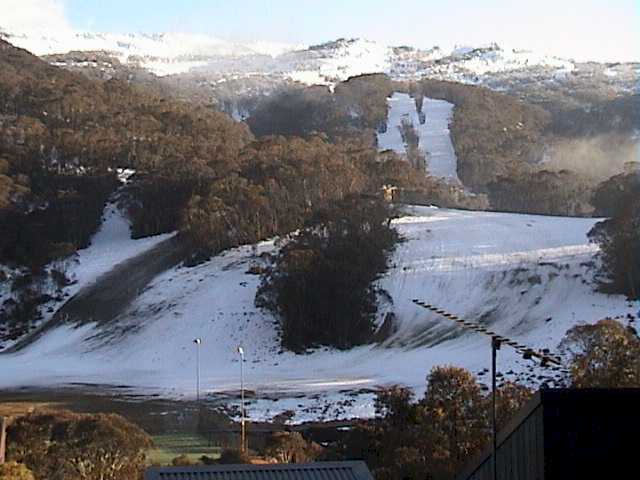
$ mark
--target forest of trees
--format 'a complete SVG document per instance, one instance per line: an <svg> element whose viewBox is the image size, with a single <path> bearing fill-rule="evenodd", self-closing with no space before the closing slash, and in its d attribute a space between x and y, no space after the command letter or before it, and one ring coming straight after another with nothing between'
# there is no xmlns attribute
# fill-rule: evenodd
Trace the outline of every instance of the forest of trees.
<svg viewBox="0 0 640 480"><path fill-rule="evenodd" d="M224 249L292 232L349 196L381 197L385 187L393 200L468 208L489 208L506 211L566 215L588 215L593 213L614 217L594 231L592 237L603 247L604 277L613 290L637 298L639 270L636 249L637 204L627 200L629 192L638 192L638 173L620 174L598 185L569 170L547 170L536 164L543 154L545 134L560 129L543 109L485 88L440 81L396 82L381 74L358 76L336 85L333 92L324 87L289 87L272 93L256 105L246 125L210 108L161 96L158 89L138 87L122 79L101 80L53 67L26 52L0 40L0 229L0 263L29 270L19 280L42 278L45 266L85 246L100 224L104 204L118 187L116 168L128 167L136 172L120 196L126 203L135 238L178 230L193 263ZM423 96L441 98L456 104L451 130L458 161L458 173L467 188L487 195L474 195L424 174L426 159L417 153L415 132L406 124L402 132L410 148L409 163L392 152L377 152L375 130L386 123L388 95L397 90L412 94L420 112ZM44 298L27 287L11 312L13 323L28 328ZM624 114L611 127L628 125ZM360 276L362 267L355 262L349 266ZM297 349L313 342L291 342ZM370 272L363 276L371 281L375 276Z"/></svg>
<svg viewBox="0 0 640 480"><path fill-rule="evenodd" d="M590 214L592 210L590 202L592 190L588 182L575 173L568 170L554 171L525 167L510 176L500 176L487 185L488 196L492 208L499 211L522 213L559 215L568 216L584 216Z"/></svg>
<svg viewBox="0 0 640 480"><path fill-rule="evenodd" d="M225 174L225 168L251 136L247 128L222 114L148 94L119 80L98 81L51 66L22 50L0 40L0 226L4 234L0 241L0 262L23 264L36 270L53 257L59 244L66 244L75 249L85 245L98 224L105 199L116 186L114 168L130 167L142 172L154 172L157 178L162 178L161 165L167 178L156 190L158 199L181 194L170 180L194 173L188 181L196 183L203 177L214 177ZM145 218L138 230L155 230L147 225L163 223ZM176 227L169 219L166 225L157 225L156 231ZM133 203L135 212L146 205L142 200ZM30 248L28 256L20 249ZM171 218L171 209L164 212Z"/></svg>

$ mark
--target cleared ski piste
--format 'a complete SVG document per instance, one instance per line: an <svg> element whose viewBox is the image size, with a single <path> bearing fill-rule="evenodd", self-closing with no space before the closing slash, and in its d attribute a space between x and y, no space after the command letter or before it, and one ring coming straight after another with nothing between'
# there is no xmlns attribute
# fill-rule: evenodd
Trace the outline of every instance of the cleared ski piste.
<svg viewBox="0 0 640 480"><path fill-rule="evenodd" d="M456 183L460 183L457 173L457 159L450 135L449 126L452 119L454 105L450 102L424 97L423 102L423 111L426 121L421 125L414 99L405 93L395 92L387 99L389 107L386 133L378 133L378 149L383 150L392 150L401 155L407 154L400 130L403 121L408 121L413 124L419 137L418 147L426 156L428 163L427 170L430 175L443 178Z"/></svg>
<svg viewBox="0 0 640 480"><path fill-rule="evenodd" d="M238 344L246 351L245 382L252 393L248 412L253 419L270 418L288 409L297 411L292 421L373 415L373 392L378 387L400 383L423 392L427 373L435 365L452 364L477 372L489 366L490 357L487 338L463 332L410 302L417 297L471 320L483 322L499 333L536 348L555 348L567 329L576 324L634 312L622 296L609 296L594 292L592 264L598 249L585 236L597 220L410 207L394 224L405 239L391 258L389 271L378 281L393 301L380 301L379 321L389 312L395 313L397 331L381 345L362 346L346 352L323 348L301 355L281 351L275 318L253 306L259 277L246 272L257 261L251 245L230 250L194 268L176 267L157 277L120 318L120 327L132 326L131 332L106 344L95 335L101 333L94 325L57 327L20 353L0 356L0 388L41 387L80 383L128 386L132 392L180 399L195 398L196 353L193 338L201 337L201 387L210 398L219 398L236 405L239 380ZM525 372L530 362L518 359L509 349L502 349L498 358L501 371ZM275 251L274 242L259 243L258 253ZM103 252L113 251L105 232L94 248L104 241ZM103 269L87 258L86 271ZM115 245L124 240L116 234L111 240ZM102 266L106 255L94 257Z"/></svg>

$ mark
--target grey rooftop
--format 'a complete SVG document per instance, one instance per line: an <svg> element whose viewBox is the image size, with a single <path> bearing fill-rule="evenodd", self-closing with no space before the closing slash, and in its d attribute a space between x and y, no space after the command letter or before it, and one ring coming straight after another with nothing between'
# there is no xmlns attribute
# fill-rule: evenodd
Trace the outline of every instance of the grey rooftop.
<svg viewBox="0 0 640 480"><path fill-rule="evenodd" d="M169 467L149 468L145 474L145 480L249 480L373 480L372 476L364 462L356 461L348 462L322 462L302 464L234 465L195 466L183 467Z"/></svg>

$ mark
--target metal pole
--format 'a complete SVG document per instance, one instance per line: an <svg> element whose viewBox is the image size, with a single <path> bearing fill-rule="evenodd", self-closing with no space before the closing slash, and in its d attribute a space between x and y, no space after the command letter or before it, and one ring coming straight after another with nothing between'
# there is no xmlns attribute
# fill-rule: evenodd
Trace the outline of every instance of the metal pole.
<svg viewBox="0 0 640 480"><path fill-rule="evenodd" d="M491 346L492 354L492 428L492 443L493 475L493 479L497 480L498 476L497 469L497 431L496 408L496 397L497 391L496 387L497 351L500 347L500 342L494 338L492 338Z"/></svg>
<svg viewBox="0 0 640 480"><path fill-rule="evenodd" d="M6 417L0 416L0 465L5 464L6 454L6 431L8 420Z"/></svg>
<svg viewBox="0 0 640 480"><path fill-rule="evenodd" d="M197 338L193 341L196 345L196 386L197 402L199 405L200 399L200 349L201 339Z"/></svg>
<svg viewBox="0 0 640 480"><path fill-rule="evenodd" d="M246 437L245 414L245 403L244 380L244 351L242 347L238 347L238 352L240 355L241 396L241 452L245 454L246 448Z"/></svg>
<svg viewBox="0 0 640 480"><path fill-rule="evenodd" d="M198 344L197 347L197 401L199 405L200 397L200 344Z"/></svg>

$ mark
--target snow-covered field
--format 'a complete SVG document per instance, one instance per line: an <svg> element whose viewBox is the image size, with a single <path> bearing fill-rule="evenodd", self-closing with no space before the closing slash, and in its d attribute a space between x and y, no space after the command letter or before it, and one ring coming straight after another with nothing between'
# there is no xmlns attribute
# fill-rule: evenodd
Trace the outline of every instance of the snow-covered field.
<svg viewBox="0 0 640 480"><path fill-rule="evenodd" d="M451 139L449 127L452 117L454 105L447 101L423 97L423 112L426 120L421 124L415 101L407 93L395 92L388 100L389 109L388 113L387 128L384 133L378 133L378 149L383 150L392 150L401 155L406 155L406 148L400 130L403 120L412 123L419 137L418 147L425 155L427 159L427 169L430 175L443 178L456 183L460 183L457 173L457 159Z"/></svg>
<svg viewBox="0 0 640 480"><path fill-rule="evenodd" d="M392 311L396 317L396 332L382 344L361 347L345 352L322 349L301 356L280 350L275 318L253 306L259 277L247 272L252 264L261 261L250 246L234 249L194 268L175 267L157 277L119 319L120 326L137 326L118 340L99 340L96 326L60 326L18 354L0 355L0 388L59 385L75 382L131 386L134 391L177 398L195 397L196 348L192 339L201 337L201 386L209 396L232 397L239 387L238 344L246 350L246 383L255 395L249 410L251 418L267 418L294 408L297 412L293 420L372 415L372 391L382 385L403 384L423 391L426 374L433 365L455 364L476 372L488 366L489 354L486 338L461 332L411 302L417 297L466 318L490 325L493 330L535 348L555 348L567 329L580 322L594 322L606 316L625 315L634 311L623 297L594 293L592 282L595 247L585 237L596 220L448 210L414 206L394 224L406 240L398 246L387 274L378 283L388 291L392 301L381 301L379 319ZM500 369L521 372L529 364L504 348L499 357ZM104 252L113 250L105 232L95 246L103 245ZM274 251L274 242L259 243L258 253Z"/></svg>

